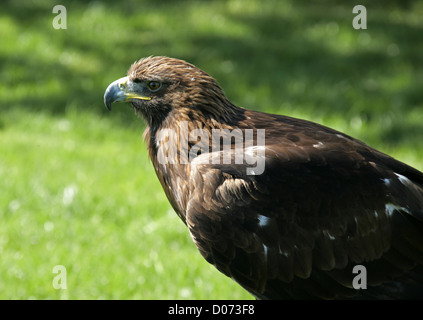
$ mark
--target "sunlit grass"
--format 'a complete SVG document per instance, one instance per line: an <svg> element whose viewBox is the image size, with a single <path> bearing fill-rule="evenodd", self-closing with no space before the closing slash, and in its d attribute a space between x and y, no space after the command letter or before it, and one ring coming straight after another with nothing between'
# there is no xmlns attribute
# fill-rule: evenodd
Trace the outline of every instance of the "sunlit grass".
<svg viewBox="0 0 423 320"><path fill-rule="evenodd" d="M193 244L187 229L172 210L149 162L142 136L144 125L126 105L116 106L112 113L107 113L102 102L104 90L110 82L124 75L132 62L147 55L167 55L189 60L214 76L234 103L247 108L299 117L328 125L358 138L422 170L423 166L423 103L421 93L423 82L421 56L423 41L422 5L412 1L408 10L392 2L387 6L368 4L369 29L360 31L352 29L351 4L292 1L171 1L157 2L72 1L67 4L68 30L54 30L52 25L54 1L3 1L0 5L0 220L0 299L249 299L253 297L204 261ZM67 290L57 290L52 287L54 265L64 265L67 269Z"/></svg>

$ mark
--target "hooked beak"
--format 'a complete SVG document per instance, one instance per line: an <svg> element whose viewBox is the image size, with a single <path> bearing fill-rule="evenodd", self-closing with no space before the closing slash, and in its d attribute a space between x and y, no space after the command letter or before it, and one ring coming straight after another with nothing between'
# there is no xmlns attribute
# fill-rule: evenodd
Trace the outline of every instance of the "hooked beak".
<svg viewBox="0 0 423 320"><path fill-rule="evenodd" d="M141 95L138 91L139 87L138 83L131 82L127 76L119 79L111 83L107 88L104 95L104 103L108 110L111 111L111 104L117 102L124 102L131 101L134 99L147 100L151 100L151 97Z"/></svg>

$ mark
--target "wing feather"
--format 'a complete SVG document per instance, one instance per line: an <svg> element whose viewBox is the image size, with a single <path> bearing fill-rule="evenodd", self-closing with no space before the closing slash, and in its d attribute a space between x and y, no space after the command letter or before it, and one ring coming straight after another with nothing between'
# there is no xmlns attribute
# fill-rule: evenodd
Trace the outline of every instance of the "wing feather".
<svg viewBox="0 0 423 320"><path fill-rule="evenodd" d="M365 158L368 153L362 145L348 146L356 142L346 139L344 147L336 149L329 143L317 153L314 146L298 148L282 143L266 146L266 171L261 175L247 175L245 169L249 164L231 165L206 165L201 161L192 165L190 179L200 183L191 183L190 196L186 213L187 224L194 240L205 258L228 276L233 278L258 298L296 296L301 285L305 288L302 296L331 298L356 294L351 284L353 278L352 267L356 264L365 264L375 274L373 284L380 284L392 277L399 276L422 260L422 228L411 228L408 221L395 222L405 214L420 219L419 205L423 194L421 187L410 179L401 181L386 164L376 162L374 156ZM391 202L406 210L390 212L385 205ZM404 240L398 241L392 237L398 233ZM404 185L412 191L405 197ZM223 155L204 154L200 157L214 157ZM384 273L376 275L374 271L382 269ZM384 179L392 179L389 187ZM401 164L398 169L404 174L404 168ZM398 250L396 254L391 250L393 245Z"/></svg>

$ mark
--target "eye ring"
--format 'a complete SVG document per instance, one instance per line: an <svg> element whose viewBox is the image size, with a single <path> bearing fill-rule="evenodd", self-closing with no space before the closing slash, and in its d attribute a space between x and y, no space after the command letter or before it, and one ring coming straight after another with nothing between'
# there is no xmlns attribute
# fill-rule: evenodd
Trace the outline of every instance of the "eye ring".
<svg viewBox="0 0 423 320"><path fill-rule="evenodd" d="M158 81L149 81L151 82L147 82L149 83L147 84L149 88L152 92L156 92L157 91L161 88L162 84Z"/></svg>

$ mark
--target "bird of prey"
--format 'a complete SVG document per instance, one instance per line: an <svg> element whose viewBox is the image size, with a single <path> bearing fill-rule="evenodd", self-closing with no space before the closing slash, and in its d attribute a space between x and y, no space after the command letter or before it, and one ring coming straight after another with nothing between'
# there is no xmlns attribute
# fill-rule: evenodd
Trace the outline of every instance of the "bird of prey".
<svg viewBox="0 0 423 320"><path fill-rule="evenodd" d="M186 225L195 244L204 258L224 274L237 282L257 299L368 299L423 298L423 173L345 134L319 124L295 118L249 110L236 106L230 102L217 82L207 73L188 62L173 58L156 56L144 58L132 64L126 76L111 83L105 91L104 102L109 111L113 102L129 102L135 110L148 123L144 135L151 161L167 197L176 213Z"/></svg>

